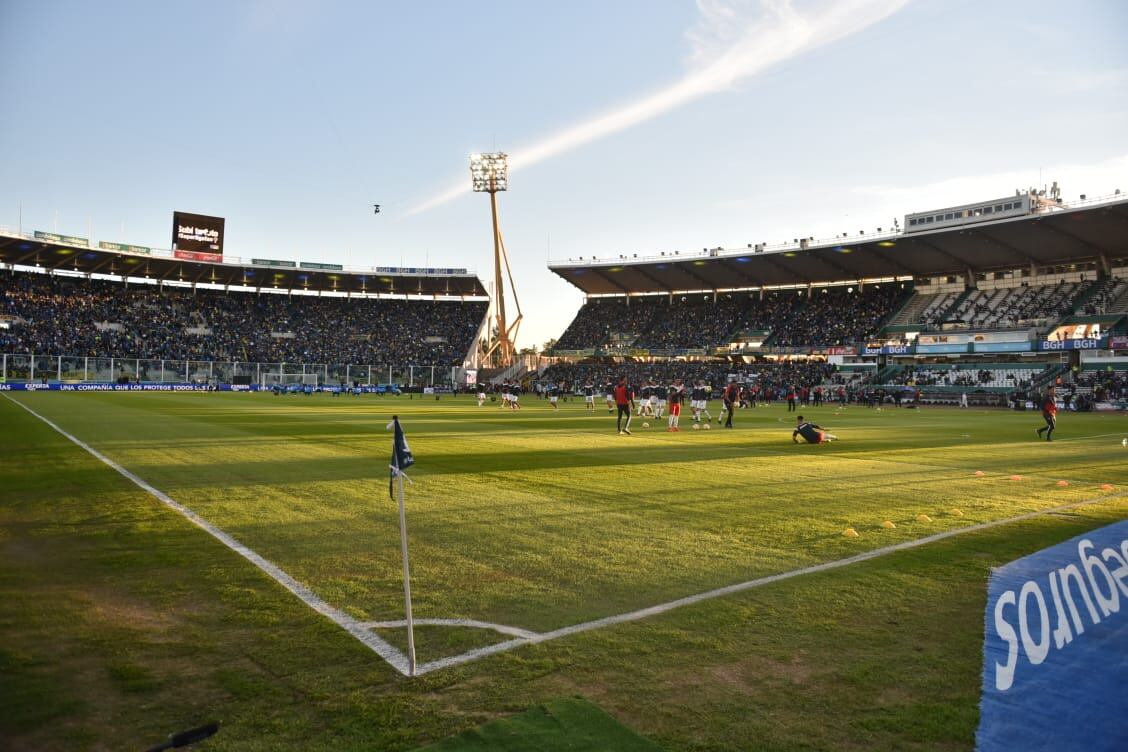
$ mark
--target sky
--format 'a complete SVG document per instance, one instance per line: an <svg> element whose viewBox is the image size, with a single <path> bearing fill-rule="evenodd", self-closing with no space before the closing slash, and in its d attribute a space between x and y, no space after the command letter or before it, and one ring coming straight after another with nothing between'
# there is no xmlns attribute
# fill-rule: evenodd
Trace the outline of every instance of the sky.
<svg viewBox="0 0 1128 752"><path fill-rule="evenodd" d="M494 274L488 197L469 191L468 154L503 150L510 155L509 191L498 195L500 219L523 314L518 347L539 346L562 333L584 300L581 292L546 269L549 260L746 245L885 228L906 213L1012 195L1016 188L1060 182L1065 200L1128 191L1128 4L1118 0L697 0L639 0L363 2L275 0L171 1L0 0L0 225L162 248L170 247L173 210L225 216L227 256L382 266L468 267L489 285Z"/></svg>

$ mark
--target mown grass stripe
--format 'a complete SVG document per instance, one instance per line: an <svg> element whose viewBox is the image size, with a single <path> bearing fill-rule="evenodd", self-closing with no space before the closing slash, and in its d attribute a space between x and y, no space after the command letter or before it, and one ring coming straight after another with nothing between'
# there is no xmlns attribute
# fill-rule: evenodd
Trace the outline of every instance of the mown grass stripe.
<svg viewBox="0 0 1128 752"><path fill-rule="evenodd" d="M50 420L5 393L5 398L22 408L60 434L114 470L165 505L174 510L250 562L293 594L309 607L334 622L376 653L394 668L405 675L409 672L408 660L404 654L368 629L358 620L334 608L279 567L244 545L222 530L209 523L194 512L69 433Z"/></svg>

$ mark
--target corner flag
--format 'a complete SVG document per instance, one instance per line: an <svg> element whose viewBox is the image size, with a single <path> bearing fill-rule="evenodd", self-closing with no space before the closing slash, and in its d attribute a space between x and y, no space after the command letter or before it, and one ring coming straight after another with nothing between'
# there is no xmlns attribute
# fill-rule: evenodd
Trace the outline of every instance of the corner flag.
<svg viewBox="0 0 1128 752"><path fill-rule="evenodd" d="M395 499L393 488L394 479L414 463L414 459L397 416L393 416L392 422L387 427L394 429L392 457L390 463L389 494L390 498Z"/></svg>
<svg viewBox="0 0 1128 752"><path fill-rule="evenodd" d="M411 601L409 560L403 480L408 478L404 471L414 463L414 459L397 416L393 416L392 420L385 428L394 429L392 457L390 463L389 495L395 501L394 487L396 478L400 478L399 489L399 509L405 604L405 611L408 633L408 672L411 677L415 675L416 659L413 630L413 621Z"/></svg>

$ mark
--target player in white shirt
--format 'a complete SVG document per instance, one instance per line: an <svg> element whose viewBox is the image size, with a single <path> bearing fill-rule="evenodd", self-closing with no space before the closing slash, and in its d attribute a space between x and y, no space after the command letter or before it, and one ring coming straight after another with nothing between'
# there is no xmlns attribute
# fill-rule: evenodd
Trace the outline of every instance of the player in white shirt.
<svg viewBox="0 0 1128 752"><path fill-rule="evenodd" d="M585 407L590 412L594 412L595 386L590 383L586 383L583 389L585 400Z"/></svg>
<svg viewBox="0 0 1128 752"><path fill-rule="evenodd" d="M667 401L666 398L666 390L654 384L652 387L651 408L656 419L661 419L666 410Z"/></svg>
<svg viewBox="0 0 1128 752"><path fill-rule="evenodd" d="M707 422L711 421L712 417L707 407L709 391L702 380L698 380L691 393L691 407L693 411L693 423L699 423L702 414L704 414Z"/></svg>

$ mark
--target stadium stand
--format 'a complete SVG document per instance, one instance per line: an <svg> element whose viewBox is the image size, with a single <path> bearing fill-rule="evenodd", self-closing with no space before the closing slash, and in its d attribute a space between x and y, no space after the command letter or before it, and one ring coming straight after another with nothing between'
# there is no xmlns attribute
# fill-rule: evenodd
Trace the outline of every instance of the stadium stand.
<svg viewBox="0 0 1128 752"><path fill-rule="evenodd" d="M98 357L120 357L212 361L444 365L462 364L485 315L487 302L327 297L164 287L31 273L0 273L0 312L10 327L0 330L0 352Z"/></svg>
<svg viewBox="0 0 1128 752"><path fill-rule="evenodd" d="M586 383L597 386L601 395L604 386L625 375L631 384L655 383L664 386L679 378L689 385L701 380L714 387L714 397L719 396L719 391L731 378L741 383L757 385L777 400L787 388L847 385L857 380L854 373L837 371L832 365L822 361L802 361L735 363L664 361L665 362L609 364L601 363L555 364L540 375L540 382L560 385L567 392L579 391Z"/></svg>
<svg viewBox="0 0 1128 752"><path fill-rule="evenodd" d="M1075 304L1097 283L1091 282L1063 282L1028 287L1025 283L1015 287L990 289L977 289L932 295L916 321L930 328L956 325L962 328L1011 328L1021 326L1025 322L1061 317L1072 312Z"/></svg>
<svg viewBox="0 0 1128 752"><path fill-rule="evenodd" d="M970 389L986 388L1028 389L1033 385L1036 377L1050 368L1041 364L1009 364L930 365L904 368L884 379L884 384L923 386L966 387Z"/></svg>
<svg viewBox="0 0 1128 752"><path fill-rule="evenodd" d="M594 298L585 303L555 346L561 349L579 349L600 347L612 343L622 346L653 349L714 347L730 343L737 334L752 330L771 331L770 344L780 346L841 345L860 341L880 329L882 323L910 293L898 285L873 285L860 290L851 286L814 289L808 299L806 290L775 291L760 299L758 294L724 294L716 298L701 295L632 297L628 305L626 298Z"/></svg>

